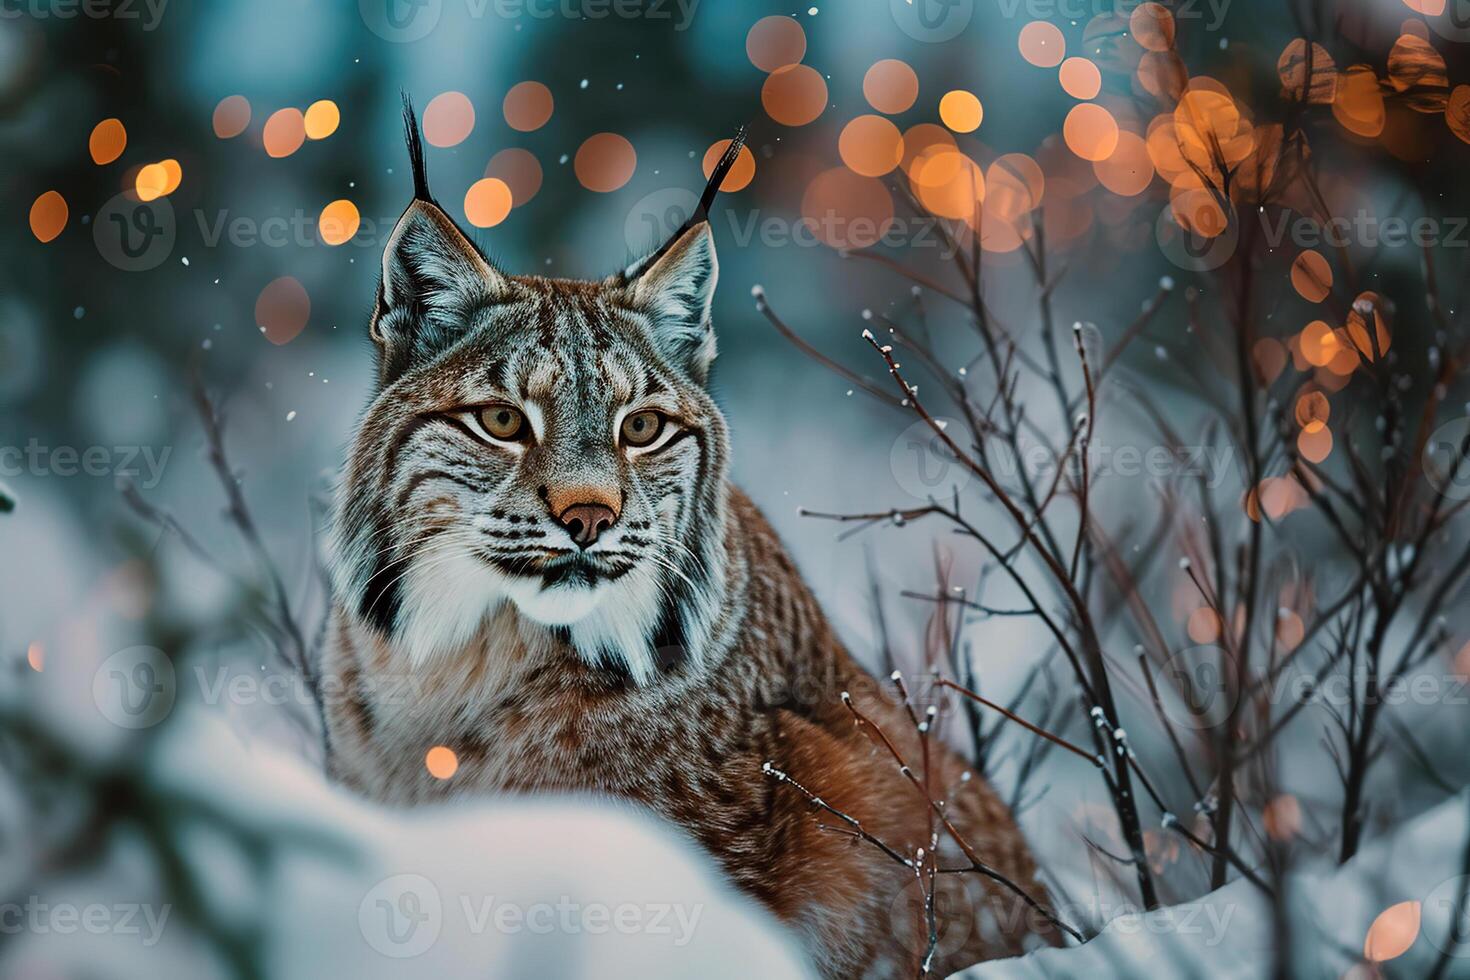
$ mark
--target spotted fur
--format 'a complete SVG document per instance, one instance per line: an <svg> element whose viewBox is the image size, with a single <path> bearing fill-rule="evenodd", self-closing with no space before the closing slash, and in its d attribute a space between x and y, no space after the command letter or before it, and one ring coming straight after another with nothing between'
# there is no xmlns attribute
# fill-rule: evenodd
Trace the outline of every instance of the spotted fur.
<svg viewBox="0 0 1470 980"><path fill-rule="evenodd" d="M599 283L509 275L492 266L431 199L415 152L416 196L389 242L371 332L378 352L379 388L362 416L339 494L333 538L336 601L324 670L335 775L374 799L397 804L502 792L591 792L649 808L691 833L737 883L800 932L824 976L915 976L924 946L924 909L913 873L838 831L792 787L761 771L767 761L907 854L931 845L930 808L856 729L839 696L847 690L916 763L922 753L911 723L840 645L779 540L753 504L728 482L727 424L704 386L716 347L709 314L718 271L709 223L695 220L652 258ZM999 797L951 752L935 743L930 777L947 813L987 863L1036 894L1042 894L1025 841ZM939 972L1021 949L1026 934L1047 932L1004 892L979 875L945 875ZM518 406L533 434L521 445L489 440L464 411L492 403ZM637 452L618 441L621 420L653 405L677 426L654 451ZM558 515L587 498L602 502L616 518L585 550ZM461 767L449 781L428 774L423 757L436 744L454 749Z"/></svg>

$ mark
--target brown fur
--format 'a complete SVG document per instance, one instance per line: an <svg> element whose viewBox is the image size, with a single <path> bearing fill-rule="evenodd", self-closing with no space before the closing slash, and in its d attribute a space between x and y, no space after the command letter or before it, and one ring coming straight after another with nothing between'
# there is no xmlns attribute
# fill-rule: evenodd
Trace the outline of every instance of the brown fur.
<svg viewBox="0 0 1470 980"><path fill-rule="evenodd" d="M927 930L915 875L873 847L821 826L841 823L762 770L768 761L907 856L930 843L930 809L890 759L857 729L839 694L851 690L855 705L886 731L913 767L921 772L919 739L905 713L843 649L771 527L741 491L727 491L728 594L723 613L736 644L711 664L674 659L654 683L636 687L619 674L589 665L507 602L489 616L479 636L459 653L414 672L384 638L338 607L324 675L340 683L328 713L336 776L375 799L396 804L508 792L585 791L639 803L689 831L739 886L800 932L825 977L918 976ZM979 959L1019 953L1028 932L1054 938L1010 893L975 873L940 875L942 938L932 972L941 976ZM952 820L985 862L1044 902L1028 847L1005 805L978 775L962 782L963 760L933 740L931 782ZM456 751L461 766L452 779L435 779L424 768L425 751L441 743ZM954 846L943 846L941 866L964 864Z"/></svg>

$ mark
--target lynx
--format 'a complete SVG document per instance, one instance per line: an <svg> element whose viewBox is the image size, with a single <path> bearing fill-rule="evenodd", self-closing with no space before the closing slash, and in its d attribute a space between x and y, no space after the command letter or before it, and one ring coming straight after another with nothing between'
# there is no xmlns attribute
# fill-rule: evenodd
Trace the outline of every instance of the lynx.
<svg viewBox="0 0 1470 980"><path fill-rule="evenodd" d="M429 194L416 120L405 110L415 195L386 245L370 333L376 352L378 386L359 422L339 492L332 536L335 602L324 672L344 686L328 715L333 775L373 799L401 805L472 795L577 791L631 801L685 830L739 886L794 930L824 977L917 976L930 944L922 883L901 861L854 837L852 826L813 805L793 780L907 859L942 840L930 804L855 725L843 692L915 763L922 749L908 713L843 648L778 538L751 500L727 481L728 424L706 388L717 344L710 319L718 268L707 209L738 144L715 171L696 215L662 248L603 281L575 281L508 274L489 261ZM992 877L956 873L937 876L943 932L928 969L939 976L982 958L1019 953L1028 934L1053 939ZM929 776L944 813L988 866L1034 896L1044 896L1027 844L999 796L953 752L931 739ZM459 770L447 781L425 771L425 752L440 744L456 752Z"/></svg>

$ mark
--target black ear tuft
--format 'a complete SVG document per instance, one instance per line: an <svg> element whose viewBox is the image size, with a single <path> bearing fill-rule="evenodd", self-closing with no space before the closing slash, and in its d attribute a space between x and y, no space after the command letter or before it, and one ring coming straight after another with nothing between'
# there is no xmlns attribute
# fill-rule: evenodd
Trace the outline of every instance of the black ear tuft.
<svg viewBox="0 0 1470 980"><path fill-rule="evenodd" d="M709 212L724 180L745 144L747 131L742 125L713 169L693 214L655 251L639 259L613 277L618 284L626 284L636 279L653 266L693 227L708 221Z"/></svg>
<svg viewBox="0 0 1470 980"><path fill-rule="evenodd" d="M690 225L699 221L707 220L710 209L725 177L733 166L746 140L746 127L742 126L713 169L709 180L701 196L698 209L690 219Z"/></svg>
<svg viewBox="0 0 1470 980"><path fill-rule="evenodd" d="M433 202L428 184L422 143L419 126L410 98L405 91L402 95L405 139L409 155L414 188L414 199Z"/></svg>

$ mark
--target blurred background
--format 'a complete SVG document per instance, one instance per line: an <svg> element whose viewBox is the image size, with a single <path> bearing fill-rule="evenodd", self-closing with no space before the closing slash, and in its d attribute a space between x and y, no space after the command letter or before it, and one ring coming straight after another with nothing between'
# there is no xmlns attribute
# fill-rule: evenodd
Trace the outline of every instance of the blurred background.
<svg viewBox="0 0 1470 980"><path fill-rule="evenodd" d="M1152 100L1181 71L1218 82L1265 127L1284 83L1283 50L1294 37L1323 38L1338 64L1382 63L1401 36L1423 37L1440 52L1451 86L1470 80L1469 30L1443 0L1300 3L1218 0L1169 4L1164 46L1130 4L1098 0L816 0L808 7L754 0L366 0L338 3L0 0L0 481L14 512L0 516L0 649L17 690L67 733L55 748L77 769L131 728L108 716L91 686L111 656L135 670L140 646L248 677L270 661L270 637L252 610L260 595L229 571L255 559L228 525L190 390L197 376L219 402L238 485L292 598L311 608L323 500L373 380L367 326L384 242L411 195L399 112L405 94L421 112L434 195L505 269L553 276L602 277L659 243L687 214L724 142L745 125L749 142L712 215L722 274L714 310L720 348L712 386L732 425L735 479L766 511L856 655L881 666L880 620L900 662L920 662L933 607L898 594L934 590L936 545L970 582L981 559L937 531L887 528L843 540L797 508L842 512L911 507L970 482L902 412L799 354L755 308L753 286L800 336L881 389L891 382L860 336L866 311L911 322L919 302L936 352L956 371L976 362L963 313L883 267L885 259L959 291L948 234L962 232L974 201L952 202L953 181L917 175L956 145L988 183L983 253L988 307L1035 356L1044 317L1106 349L1151 311L1116 368L1122 387L1098 441L1145 451L1158 443L1145 416L1128 412L1128 386L1141 387L1183 432L1203 426L1220 369L1194 331L1194 310L1230 307L1213 280L1211 251L1181 251L1171 234L1210 217L1151 145ZM1470 215L1463 173L1470 121L1454 97L1434 115L1395 103L1365 128L1348 94L1307 126L1331 211L1383 218ZM1051 872L1086 889L1109 888L1088 854L1088 840L1108 840L1106 799L1081 766L1034 780L1027 831L1058 843ZM1418 247L1381 248L1357 234L1333 261L1355 261L1362 286L1398 300L1393 344L1406 364L1427 365L1435 342ZM965 645L993 697L1013 696L1050 640L1034 620L992 616L966 630ZM1325 393L1348 383L1300 337L1315 287L1285 273L1265 275L1251 316ZM313 741L269 698L222 698L212 704L247 757L260 744L311 760ZM1097 492L1100 511L1121 522L1158 505L1148 488L1188 475L1173 463L1160 472L1119 469ZM1460 757L1428 781L1413 767L1390 777L1399 815L1427 807L1470 766ZM1174 580L1151 583L1180 647L1214 639ZM1299 563L1329 571L1342 552L1326 525L1304 518L1291 531ZM1248 489L1237 460L1203 455L1197 465L1231 503ZM1470 232L1440 240L1445 296L1457 299ZM1028 378L1037 429L1064 432L1070 423L1047 389ZM1463 717L1446 723L1442 704L1419 723L1425 744L1461 744ZM1044 198L1045 290L1026 251ZM66 863L20 865L5 887L22 890ZM124 505L120 484L145 501L175 534ZM1404 395L1411 412L1433 383L1424 367ZM15 796L0 813L18 835L28 812ZM1173 898L1204 891L1205 876L1185 870ZM208 701L208 685L177 683L179 700ZM1281 239L1263 251L1290 262L1300 248ZM1301 503L1265 497L1254 504L1286 515ZM914 218L910 192L932 213Z"/></svg>

